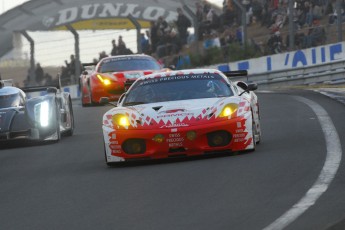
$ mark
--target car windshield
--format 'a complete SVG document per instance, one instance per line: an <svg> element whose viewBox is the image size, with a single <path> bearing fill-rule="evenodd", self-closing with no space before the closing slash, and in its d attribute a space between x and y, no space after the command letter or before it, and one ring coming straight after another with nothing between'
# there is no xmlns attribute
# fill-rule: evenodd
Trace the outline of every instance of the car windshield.
<svg viewBox="0 0 345 230"><path fill-rule="evenodd" d="M147 58L120 58L122 59L116 58L112 58L114 59L107 59L102 62L100 66L99 71L100 73L113 72L127 71L138 70L157 70L161 69L161 67L157 61Z"/></svg>
<svg viewBox="0 0 345 230"><path fill-rule="evenodd" d="M0 95L0 109L4 108L13 107L18 107L20 104L20 98L19 94L11 94L9 95Z"/></svg>
<svg viewBox="0 0 345 230"><path fill-rule="evenodd" d="M207 74L196 74L180 75L146 79L137 81L127 94L122 105L126 106L139 104L160 102L169 101L185 100L205 98L226 97L234 95L231 89L222 77L217 74L205 73Z"/></svg>

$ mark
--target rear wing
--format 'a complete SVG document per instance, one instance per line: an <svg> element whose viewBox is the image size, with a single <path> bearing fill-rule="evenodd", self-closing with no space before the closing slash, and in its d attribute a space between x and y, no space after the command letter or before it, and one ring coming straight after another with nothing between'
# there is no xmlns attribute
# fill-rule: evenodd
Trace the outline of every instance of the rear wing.
<svg viewBox="0 0 345 230"><path fill-rule="evenodd" d="M84 67L91 66L96 66L96 63L92 62L93 63L82 63L83 68Z"/></svg>
<svg viewBox="0 0 345 230"><path fill-rule="evenodd" d="M83 70L89 69L90 70L95 68L96 64L97 63L82 63Z"/></svg>
<svg viewBox="0 0 345 230"><path fill-rule="evenodd" d="M12 79L2 80L0 78L0 88L7 86L13 86L13 80Z"/></svg>
<svg viewBox="0 0 345 230"><path fill-rule="evenodd" d="M223 74L224 74L228 77L233 77L244 76L248 76L248 71L246 70L240 70L236 71L224 71Z"/></svg>
<svg viewBox="0 0 345 230"><path fill-rule="evenodd" d="M82 73L83 75L87 75L88 73L88 71L92 71L95 70L96 64L94 63L82 63Z"/></svg>
<svg viewBox="0 0 345 230"><path fill-rule="evenodd" d="M56 93L58 89L61 89L59 85L55 86L42 86L26 87L20 89L26 93L37 92L41 92Z"/></svg>

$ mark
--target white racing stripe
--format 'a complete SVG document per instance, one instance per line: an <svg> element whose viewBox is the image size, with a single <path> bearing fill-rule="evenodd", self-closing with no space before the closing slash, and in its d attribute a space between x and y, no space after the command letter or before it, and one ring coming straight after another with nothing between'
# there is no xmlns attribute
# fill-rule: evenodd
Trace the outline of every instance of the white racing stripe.
<svg viewBox="0 0 345 230"><path fill-rule="evenodd" d="M316 202L321 195L327 190L329 186L336 174L340 164L342 155L341 144L337 133L333 123L326 111L322 107L316 103L308 99L301 97L295 96L297 100L306 104L312 109L318 118L323 132L325 137L326 147L327 151L326 160L317 180L316 180L314 184L307 192L302 199L280 217L270 225L264 228L264 230L278 230L283 229L287 226L294 221Z"/></svg>

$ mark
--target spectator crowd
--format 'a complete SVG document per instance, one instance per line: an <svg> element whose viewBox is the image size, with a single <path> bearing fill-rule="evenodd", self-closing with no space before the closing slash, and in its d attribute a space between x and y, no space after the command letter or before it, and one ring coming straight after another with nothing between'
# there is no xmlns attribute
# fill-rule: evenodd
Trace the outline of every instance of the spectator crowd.
<svg viewBox="0 0 345 230"><path fill-rule="evenodd" d="M238 0L239 6L232 0L224 0L222 10L217 9L205 0L201 0L195 4L195 22L190 18L182 8L177 8L177 18L172 21L167 21L162 15L155 21L151 21L149 29L142 33L140 39L141 51L146 54L151 55L159 59L169 56L176 55L180 56L185 47L189 47L194 42L201 42L204 48L217 47L224 52L231 44L243 45L242 11L240 9L244 9L247 28L247 32L253 28L267 32L265 33L269 35L257 42L256 38L250 37L249 41L255 45L262 55L275 54L288 51L289 47L289 39L288 26L290 12L289 11L289 0ZM336 9L336 0L295 0L293 4L294 9L293 14L293 25L294 41L296 49L301 49L308 48L325 44L327 39L324 21L331 25L337 23L338 18L345 23L345 0L341 0L341 15L338 17ZM108 56L132 54L134 52L127 47L121 35L111 41L111 48L109 54L105 51L100 52L98 58L94 58L92 62L96 63L101 59ZM61 67L61 77L66 85L76 74L75 56L71 54L70 61L65 60L65 65ZM42 83L43 79L49 79L50 77L43 74L39 63L36 68L36 83ZM195 30L194 34L190 33L192 26Z"/></svg>

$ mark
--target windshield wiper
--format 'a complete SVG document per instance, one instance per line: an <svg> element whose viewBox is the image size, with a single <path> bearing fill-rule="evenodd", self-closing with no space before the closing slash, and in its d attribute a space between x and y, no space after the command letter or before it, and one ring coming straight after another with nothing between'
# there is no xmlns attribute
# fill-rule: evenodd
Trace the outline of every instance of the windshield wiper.
<svg viewBox="0 0 345 230"><path fill-rule="evenodd" d="M128 102L123 104L125 105L123 106L131 106L141 104L146 104L146 102Z"/></svg>

